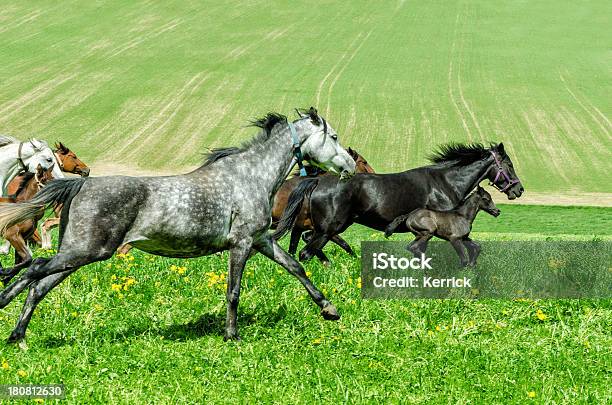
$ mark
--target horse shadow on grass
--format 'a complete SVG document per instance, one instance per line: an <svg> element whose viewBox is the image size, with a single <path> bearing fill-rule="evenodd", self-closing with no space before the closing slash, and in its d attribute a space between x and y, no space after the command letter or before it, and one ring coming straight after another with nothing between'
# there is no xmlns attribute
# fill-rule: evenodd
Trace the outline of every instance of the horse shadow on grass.
<svg viewBox="0 0 612 405"><path fill-rule="evenodd" d="M93 341L117 343L149 336L159 336L166 340L173 341L188 341L211 335L222 338L225 330L225 312L209 312L196 319L183 323L175 323L171 325L157 327L154 321L147 319L148 323L144 322L124 329L118 328L111 330L107 328L99 327L91 333L86 334ZM244 328L253 324L270 329L285 318L287 311L286 306L282 305L269 312L248 311L238 315L238 326ZM44 338L41 345L47 348L56 348L64 346L73 345L77 343L82 344L82 337L73 335L69 336L59 336L55 335ZM263 334L256 334L261 338Z"/></svg>

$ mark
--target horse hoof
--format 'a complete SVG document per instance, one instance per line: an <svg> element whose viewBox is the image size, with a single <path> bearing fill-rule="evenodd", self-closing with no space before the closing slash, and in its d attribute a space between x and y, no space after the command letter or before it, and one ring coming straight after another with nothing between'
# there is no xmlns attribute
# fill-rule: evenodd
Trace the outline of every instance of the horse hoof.
<svg viewBox="0 0 612 405"><path fill-rule="evenodd" d="M340 319L340 315L338 314L337 310L334 305L330 304L329 304L321 310L321 314L325 320L338 320Z"/></svg>
<svg viewBox="0 0 612 405"><path fill-rule="evenodd" d="M241 341L241 340L240 336L236 333L230 334L226 333L224 336L224 341Z"/></svg>
<svg viewBox="0 0 612 405"><path fill-rule="evenodd" d="M302 251L299 255L299 260L302 261L307 261L309 260L314 256L308 252Z"/></svg>
<svg viewBox="0 0 612 405"><path fill-rule="evenodd" d="M12 344L19 344L20 348L25 342L25 337L23 334L14 332L7 338L7 343Z"/></svg>

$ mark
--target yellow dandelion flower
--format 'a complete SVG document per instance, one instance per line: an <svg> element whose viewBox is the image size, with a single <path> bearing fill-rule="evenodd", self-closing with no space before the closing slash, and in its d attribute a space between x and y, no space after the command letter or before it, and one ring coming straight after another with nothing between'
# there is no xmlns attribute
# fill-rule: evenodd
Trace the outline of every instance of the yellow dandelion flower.
<svg viewBox="0 0 612 405"><path fill-rule="evenodd" d="M322 343L323 339L322 337L320 338L313 339L312 343L315 345L320 345Z"/></svg>
<svg viewBox="0 0 612 405"><path fill-rule="evenodd" d="M436 325L435 330L439 332L440 332L444 329L439 325Z"/></svg>
<svg viewBox="0 0 612 405"><path fill-rule="evenodd" d="M112 291L117 291L115 292L121 291L122 287L122 285L121 284L117 284L113 283L111 286Z"/></svg>
<svg viewBox="0 0 612 405"><path fill-rule="evenodd" d="M72 316L76 318L77 316L78 318L78 313L75 311L74 310L71 314Z"/></svg>
<svg viewBox="0 0 612 405"><path fill-rule="evenodd" d="M39 403L40 404L44 403L44 400L41 398L35 398L34 401L35 403Z"/></svg>
<svg viewBox="0 0 612 405"><path fill-rule="evenodd" d="M95 304L94 307L95 310L97 311L101 311L103 310L103 306L99 304Z"/></svg>
<svg viewBox="0 0 612 405"><path fill-rule="evenodd" d="M124 297L125 296L121 293L119 293L118 296L119 299L123 299Z"/></svg>
<svg viewBox="0 0 612 405"><path fill-rule="evenodd" d="M527 394L528 397L531 398L535 398L536 396L536 395L535 391L529 391Z"/></svg>
<svg viewBox="0 0 612 405"><path fill-rule="evenodd" d="M184 282L188 283L190 280L190 278L188 277L184 277L183 280Z"/></svg>
<svg viewBox="0 0 612 405"><path fill-rule="evenodd" d="M18 376L21 377L27 377L27 375L28 375L26 371L22 370L18 370L17 373Z"/></svg>
<svg viewBox="0 0 612 405"><path fill-rule="evenodd" d="M2 359L2 361L0 365L0 366L2 369L7 370L10 368L9 364L6 359Z"/></svg>
<svg viewBox="0 0 612 405"><path fill-rule="evenodd" d="M541 309L538 309L536 312L536 316L538 320L543 321L547 320L548 317L547 316Z"/></svg>

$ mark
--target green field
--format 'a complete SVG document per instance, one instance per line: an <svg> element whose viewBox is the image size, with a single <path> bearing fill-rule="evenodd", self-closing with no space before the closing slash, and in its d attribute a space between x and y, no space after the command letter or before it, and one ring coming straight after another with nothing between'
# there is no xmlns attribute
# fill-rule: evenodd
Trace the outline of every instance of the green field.
<svg viewBox="0 0 612 405"><path fill-rule="evenodd" d="M268 402L287 403L320 402L511 403L605 403L611 400L609 386L612 311L609 300L428 300L380 301L362 300L358 290L360 263L331 245L327 250L334 267L326 269L314 261L305 265L315 282L341 311L340 322L325 322L298 282L277 266L257 255L246 267L240 311L241 342L222 342L225 313L225 276L227 253L194 260L171 260L135 252L133 257L116 257L106 262L90 265L74 274L43 301L37 310L28 333L28 350L0 343L0 383L65 383L70 403L213 402L236 403ZM476 239L498 238L501 231L508 239L542 238L557 239L558 225L542 220L541 207L502 206L503 215L516 216L517 234L500 221L490 223L483 214L476 219ZM609 222L611 209L564 208L577 226L567 229L575 239L611 239L610 228L579 226L594 217ZM20 309L21 298L0 313L0 337L9 335ZM382 234L356 226L345 235L355 248L360 240L382 240ZM520 225L520 220L534 225L530 230ZM408 238L397 234L394 239Z"/></svg>
<svg viewBox="0 0 612 405"><path fill-rule="evenodd" d="M64 140L89 162L134 168L178 170L198 164L206 147L234 144L254 134L244 126L248 119L274 109L289 114L295 106L317 105L341 134L343 143L359 149L380 172L403 170L423 163L433 147L445 141L504 141L528 192L612 192L612 184L608 179L612 147L610 46L609 2L600 0L586 2L530 1L334 2L293 4L288 2L110 1L105 2L57 1L22 2L6 0L0 10L0 133Z"/></svg>
<svg viewBox="0 0 612 405"><path fill-rule="evenodd" d="M426 163L426 155L438 144L450 141L504 141L527 192L556 197L585 193L611 193L612 92L610 4L602 0L572 2L540 1L333 2L305 3L273 2L132 1L4 1L0 7L0 131L23 139L34 136L51 141L62 140L93 168L92 173L179 172L198 164L207 148L235 144L255 134L246 121L273 109L290 115L293 108L315 105L339 132L341 142L360 151L378 172L398 171ZM69 403L319 403L611 403L612 311L611 300L434 300L370 301L359 298L360 261L329 245L330 269L313 260L304 267L343 315L339 322L325 322L298 282L274 264L257 255L246 267L240 311L241 342L223 342L227 253L182 262L138 253L87 266L74 274L41 303L28 330L27 347L0 344L0 383L65 383ZM612 208L500 205L500 218L479 215L472 235L478 240L612 240ZM9 335L21 309L24 295L0 312L0 340ZM354 225L344 235L358 252L360 240L383 240L382 233ZM36 257L54 253L37 251Z"/></svg>

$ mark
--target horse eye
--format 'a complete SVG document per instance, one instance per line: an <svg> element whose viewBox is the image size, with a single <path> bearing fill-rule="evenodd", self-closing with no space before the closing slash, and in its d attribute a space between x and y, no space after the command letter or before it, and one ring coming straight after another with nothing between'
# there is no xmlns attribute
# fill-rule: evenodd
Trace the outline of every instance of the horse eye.
<svg viewBox="0 0 612 405"><path fill-rule="evenodd" d="M331 138L335 140L339 139L338 138L336 134L332 134L334 135L331 135Z"/></svg>

